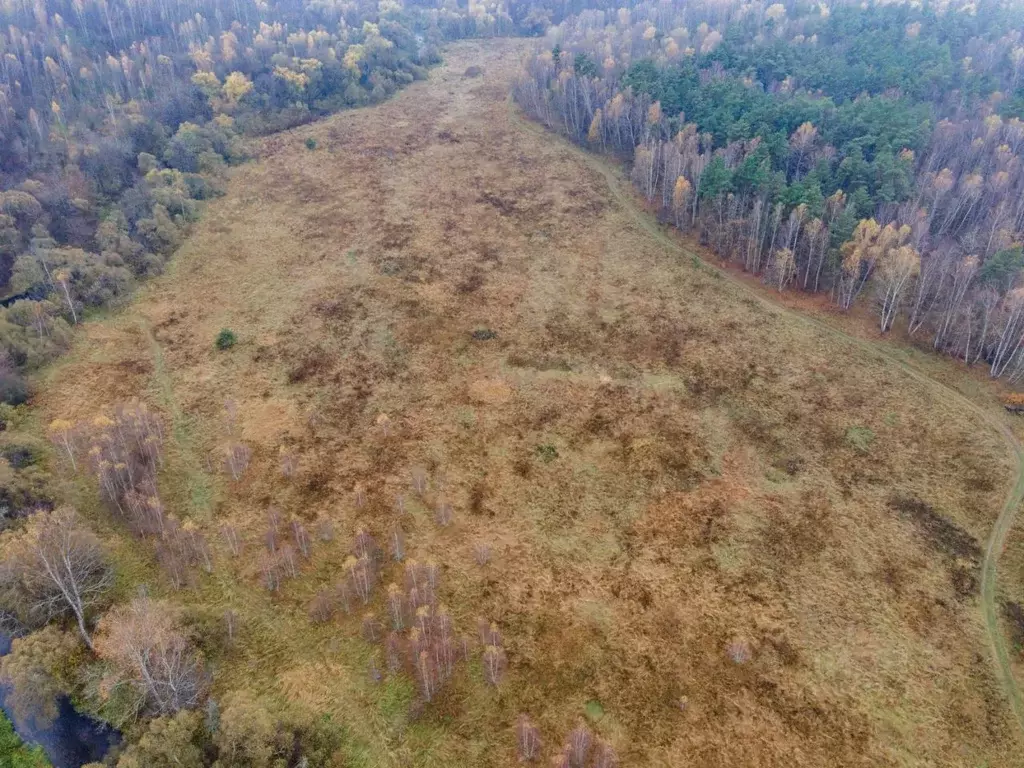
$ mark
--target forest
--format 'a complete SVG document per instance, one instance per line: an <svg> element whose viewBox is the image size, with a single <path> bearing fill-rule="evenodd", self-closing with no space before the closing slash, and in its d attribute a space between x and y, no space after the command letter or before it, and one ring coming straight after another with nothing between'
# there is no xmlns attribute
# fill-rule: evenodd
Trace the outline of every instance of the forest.
<svg viewBox="0 0 1024 768"><path fill-rule="evenodd" d="M1010 4L815 4L696 4L677 10L647 3L615 12L587 10L548 31L552 46L529 63L516 97L529 112L582 144L629 158L636 187L678 228L695 231L714 252L777 288L826 293L843 311L860 301L871 306L882 333L899 323L914 339L1015 382L1024 377L1024 300L1019 277L1024 260L1020 244L1024 220L1021 160L1024 50L1020 9Z"/></svg>
<svg viewBox="0 0 1024 768"><path fill-rule="evenodd" d="M700 270L683 279L657 259L593 167L557 155L556 131L591 156L622 166L647 210L775 291L822 295L841 312L868 312L877 327L1013 385L1024 381L1024 9L1011 2L906 2L506 0L3 0L0 10L0 628L13 641L0 669L14 723L45 728L65 703L122 736L101 764L123 768L543 764L582 768L653 764L760 765L717 721L754 734L767 764L785 764L792 738L805 750L798 765L845 764L865 749L881 683L851 662L853 688L806 673L794 588L780 565L842 546L833 507L861 525L861 509L886 511L864 530L919 531L903 557L853 568L882 552L847 549L826 567L851 583L871 571L858 617L899 615L908 593L924 605L894 637L892 651L915 675L934 664L932 633L951 638L942 690L970 689L960 710L913 709L906 732L870 753L876 763L964 726L965 753L1001 756L1013 742L994 705L971 635L987 509L997 505L1004 462L965 413L910 389L847 344L832 363L812 358L824 338L804 330L785 338L751 299L722 293ZM497 58L434 78L453 40L517 38L508 83ZM605 226L637 263L601 256L602 285L579 254ZM47 759L0 722L0 765L45 766ZM295 219L267 240L232 232L225 210L242 211L251 231L285 213ZM184 252L189 266L139 314L130 310L143 285L169 277ZM514 106L548 129L524 149L511 112ZM204 325L219 306L237 308L236 325ZM670 285L676 293L656 306L630 303ZM427 82L435 89L412 103L394 99ZM1002 611L1023 617L1012 580ZM794 374L775 365L773 345L790 352ZM923 467L918 439L940 457ZM210 297L220 269L234 281ZM616 302L578 309L608 290ZM648 267L645 289L624 290ZM436 197L412 207L406 191ZM844 354L861 365L843 379ZM428 100L447 94L452 112Z"/></svg>

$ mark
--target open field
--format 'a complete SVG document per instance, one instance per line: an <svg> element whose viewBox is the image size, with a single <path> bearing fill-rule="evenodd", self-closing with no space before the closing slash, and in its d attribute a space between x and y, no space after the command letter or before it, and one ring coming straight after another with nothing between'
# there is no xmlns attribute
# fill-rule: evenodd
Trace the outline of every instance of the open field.
<svg viewBox="0 0 1024 768"><path fill-rule="evenodd" d="M234 648L211 647L216 698L241 688L257 693L285 717L328 716L344 728L346 745L338 765L509 766L516 762L511 726L521 711L536 718L550 754L584 715L629 766L1016 765L1024 744L994 673L979 600L982 557L1017 467L1001 436L961 403L867 347L756 299L700 263L639 218L593 163L513 114L505 98L527 40L452 45L443 66L384 105L337 116L265 141L258 161L235 170L227 197L213 203L166 275L149 284L126 311L86 325L71 355L51 371L38 399L44 418L88 418L103 404L143 397L172 425L162 496L178 516L194 520L216 544L216 571L174 596L212 625L230 607L242 623ZM510 669L497 690L484 685L477 649L437 702L416 708L414 684L402 677L372 682L367 665L380 651L360 638L361 611L323 626L310 623L306 608L319 587L338 580L353 532L364 525L381 539L398 524L407 532L409 555L441 566L441 596L461 631L473 635L479 616L497 622L504 634ZM272 595L261 588L257 562L271 505L288 517L333 521L335 540L317 542L301 573ZM157 593L169 589L143 547L109 525L104 529L130 579L146 579ZM224 403L237 403L237 433L254 451L248 473L233 483L219 466L219 451L230 439ZM231 558L216 531L229 520L245 535L243 557ZM212 341L223 326L238 333L239 345L219 353ZM300 457L294 478L279 472L281 446ZM451 526L436 525L433 509L442 498L455 509ZM431 488L420 497L410 487L414 467L428 471ZM83 484L79 503L96 521L105 517ZM1019 575L1002 584L1011 597L1024 598ZM473 554L481 543L494 553L485 566Z"/></svg>

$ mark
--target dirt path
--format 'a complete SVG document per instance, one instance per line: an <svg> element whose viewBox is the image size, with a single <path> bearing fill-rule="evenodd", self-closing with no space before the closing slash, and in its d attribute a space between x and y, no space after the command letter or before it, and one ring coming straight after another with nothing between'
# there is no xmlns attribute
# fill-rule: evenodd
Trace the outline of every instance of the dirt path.
<svg viewBox="0 0 1024 768"><path fill-rule="evenodd" d="M941 392L944 397L967 408L1001 436L1017 464L1013 482L987 541L982 565L981 595L982 609L992 654L999 680L1019 725L1024 730L1024 698L1013 673L1006 637L999 624L997 597L998 562L1014 524L1024 495L1024 446L1000 417L981 407L952 387L933 378L875 343L858 338L816 318L794 310L772 299L764 292L753 289L728 270L702 259L702 267L714 270L748 295L764 305L769 305L800 322L855 344L867 353L891 362L918 381ZM638 205L632 185L611 162L586 151L523 117L510 98L510 108L523 129L543 133L572 151L585 163L603 176L618 203L632 214L634 221L650 234L673 248L679 249L682 240L667 233L652 216ZM690 257L701 257L684 246L682 251Z"/></svg>

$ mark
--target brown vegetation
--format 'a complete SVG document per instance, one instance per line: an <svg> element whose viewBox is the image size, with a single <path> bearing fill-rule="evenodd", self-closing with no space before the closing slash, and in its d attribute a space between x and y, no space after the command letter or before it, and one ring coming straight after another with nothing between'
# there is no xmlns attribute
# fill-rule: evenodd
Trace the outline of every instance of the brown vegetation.
<svg viewBox="0 0 1024 768"><path fill-rule="evenodd" d="M167 273L120 316L83 324L83 339L48 380L38 399L47 419L92 420L97 403L139 394L160 408L164 447L155 483L162 506L203 536L190 587L172 595L193 620L230 627L230 646L218 647L212 693L223 705L217 741L225 765L261 765L286 751L276 721L343 724L338 760L356 763L369 753L381 765L503 766L564 750L565 765L840 766L912 763L1012 765L1021 746L987 662L976 598L952 583L960 558L936 550L985 540L1012 469L998 439L914 378L857 346L753 300L668 247L575 152L524 125L505 101L522 45L505 41L455 46L445 66L386 105L330 118L267 144L262 161L240 168ZM142 553L120 527L105 534L122 565L158 596L122 609L97 635L97 649L149 711L171 713L184 701L149 688L137 649L148 648L183 677L189 701L206 689L205 667L188 623L158 599L171 584L150 562L148 526ZM244 472L221 471L224 395L237 404L230 444L248 447ZM216 353L209 341L224 326L244 330L245 344ZM896 505L894 500L916 499L953 528ZM459 636L479 616L487 617L479 648ZM109 508L129 511L117 485L104 494ZM173 314L178 330L157 340L150 334ZM326 521L338 535L311 541L308 531ZM106 520L94 498L83 490L81 509ZM203 574L206 550L215 575Z"/></svg>

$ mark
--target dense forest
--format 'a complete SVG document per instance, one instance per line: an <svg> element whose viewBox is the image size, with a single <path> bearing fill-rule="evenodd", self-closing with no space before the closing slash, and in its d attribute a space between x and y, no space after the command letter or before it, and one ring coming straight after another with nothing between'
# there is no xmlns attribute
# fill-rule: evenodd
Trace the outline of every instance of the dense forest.
<svg viewBox="0 0 1024 768"><path fill-rule="evenodd" d="M871 302L883 333L899 321L914 336L969 363L984 362L994 377L1024 378L1024 286L1021 281L1024 204L1021 152L1024 139L1023 12L1012 4L796 4L698 3L679 8L643 2L630 9L585 11L548 31L548 47L529 62L516 96L530 113L584 145L628 156L638 190L680 228L695 230L714 251L777 287L827 293L844 310L860 299Z"/></svg>

